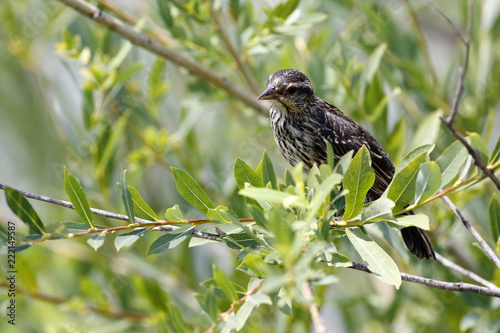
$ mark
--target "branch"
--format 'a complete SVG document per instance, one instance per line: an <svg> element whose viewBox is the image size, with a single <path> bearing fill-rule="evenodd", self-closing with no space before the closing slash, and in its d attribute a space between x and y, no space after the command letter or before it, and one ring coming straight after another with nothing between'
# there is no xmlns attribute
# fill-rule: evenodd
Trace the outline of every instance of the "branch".
<svg viewBox="0 0 500 333"><path fill-rule="evenodd" d="M475 164L479 168L489 177L500 191L500 181L488 167L483 162L478 155L461 134L457 131L453 125L453 123L457 115L462 96L465 88L464 84L469 62L470 48L472 37L473 11L473 0L468 0L467 27L466 37L464 37L457 27L446 14L431 2L427 0L430 6L438 12L451 26L465 46L465 54L463 64L459 69L460 75L452 102L450 113L446 118L440 116L441 121L449 128L452 133L466 148L473 159Z"/></svg>
<svg viewBox="0 0 500 333"><path fill-rule="evenodd" d="M250 89L251 89L253 93L259 94L260 90L259 85L250 71L243 59L239 54L231 40L231 39L225 28L222 25L219 15L212 4L210 7L210 13L213 20L216 28L222 40L225 44L230 54L237 64L238 68Z"/></svg>
<svg viewBox="0 0 500 333"><path fill-rule="evenodd" d="M193 74L217 87L226 91L229 95L242 101L246 104L260 113L267 116L268 112L267 108L256 100L256 96L249 93L238 85L209 68L206 67L193 60L180 52L167 47L147 34L136 31L133 27L127 25L120 20L108 14L103 12L96 7L82 0L57 0L74 9L74 10L98 23L119 35L132 43L168 60L177 65L186 69Z"/></svg>
<svg viewBox="0 0 500 333"><path fill-rule="evenodd" d="M483 250L484 253L493 261L496 266L500 269L500 260L495 253L487 243L464 216L461 212L452 202L447 196L443 196L442 199L449 207L462 222L467 229L477 241Z"/></svg>
<svg viewBox="0 0 500 333"><path fill-rule="evenodd" d="M454 263L437 253L435 253L436 255L437 260L443 264L444 266L454 270L487 287L491 289L499 288L497 286L474 273Z"/></svg>
<svg viewBox="0 0 500 333"><path fill-rule="evenodd" d="M140 321L145 320L151 317L151 314L121 310L115 310L107 308L100 308L84 304L79 305L80 310L86 311L105 316L110 317L122 319L126 319L136 321ZM32 292L27 289L21 288L23 287L16 286L16 292L30 297L36 299L49 303L58 305L67 303L69 301L64 299L52 296L38 292ZM0 287L8 289L9 287L5 280L1 279L0 282Z"/></svg>
<svg viewBox="0 0 500 333"><path fill-rule="evenodd" d="M500 288L488 288L471 284L460 282L446 282L417 276L405 273L401 273L402 280L409 282L420 284L434 288L451 291L467 292L500 298ZM366 272L371 274L371 272L366 265L359 263L353 262L353 265L349 268Z"/></svg>
<svg viewBox="0 0 500 333"><path fill-rule="evenodd" d="M309 306L309 310L314 328L314 332L317 333L326 333L326 329L319 314L319 311L317 306L313 301L313 295L308 281L304 281L302 285L302 292L305 298L310 302Z"/></svg>
<svg viewBox="0 0 500 333"><path fill-rule="evenodd" d="M171 221L165 221L155 222L136 217L135 218L136 225L132 225L106 229L92 229L88 231L80 233L74 233L72 237L101 232L106 231L113 231L138 227L147 225L152 226L162 226L161 231L174 231L180 228L180 227L173 225L169 225L174 223L179 224ZM25 197L62 206L67 208L74 209L74 205L70 202L53 198L43 195L36 194L16 189L19 192ZM128 216L90 207L91 212L96 215L119 220L129 221ZM217 241L219 240L219 235L207 233L196 230L191 235L192 237L212 240ZM185 222L194 223L207 222L207 220L193 220ZM0 183L0 189L3 190L8 186Z"/></svg>

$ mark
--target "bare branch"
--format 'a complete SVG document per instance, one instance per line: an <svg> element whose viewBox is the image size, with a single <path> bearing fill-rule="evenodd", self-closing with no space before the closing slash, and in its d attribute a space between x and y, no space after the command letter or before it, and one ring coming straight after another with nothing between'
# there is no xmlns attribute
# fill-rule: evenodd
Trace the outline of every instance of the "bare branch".
<svg viewBox="0 0 500 333"><path fill-rule="evenodd" d="M314 303L313 299L313 295L308 281L304 281L302 284L302 292L305 298L310 302L308 306L314 328L314 332L319 333L326 333L326 329L319 314L318 306Z"/></svg>
<svg viewBox="0 0 500 333"><path fill-rule="evenodd" d="M263 115L268 115L268 111L265 105L258 102L253 94L249 93L238 85L214 71L200 64L182 53L167 47L150 36L135 30L118 19L108 14L103 12L94 6L82 0L58 0L73 9L119 35L132 43L166 59L179 66L185 68L195 75L219 88L224 90L231 96L240 100Z"/></svg>
<svg viewBox="0 0 500 333"><path fill-rule="evenodd" d="M465 44L467 44L467 42L459 28L455 25L448 15L442 11L439 7L430 0L425 0L429 6L430 6L438 13L443 17L452 28L459 39Z"/></svg>
<svg viewBox="0 0 500 333"><path fill-rule="evenodd" d="M471 224L464 216L461 212L453 203L447 196L443 196L442 199L449 207L462 222L467 229L477 241L485 254L493 261L496 266L500 269L500 260L493 250L475 229Z"/></svg>
<svg viewBox="0 0 500 333"><path fill-rule="evenodd" d="M405 273L401 273L402 280L409 282L421 284L430 287L445 290L452 291L467 292L489 296L496 297L500 297L500 288L488 288L471 284L460 282L446 282L417 276ZM353 265L349 268L362 271L369 273L371 272L366 265L359 263L353 262Z"/></svg>
<svg viewBox="0 0 500 333"><path fill-rule="evenodd" d="M435 253L436 255L437 260L443 264L445 266L454 270L487 287L493 289L498 288L497 286L474 273L454 263L437 253Z"/></svg>

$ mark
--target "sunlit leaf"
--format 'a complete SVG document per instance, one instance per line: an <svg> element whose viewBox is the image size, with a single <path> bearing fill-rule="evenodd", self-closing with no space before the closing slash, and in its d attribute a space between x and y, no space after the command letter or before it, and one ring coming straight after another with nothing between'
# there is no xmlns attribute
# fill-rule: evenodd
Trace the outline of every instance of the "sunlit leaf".
<svg viewBox="0 0 500 333"><path fill-rule="evenodd" d="M73 175L65 167L64 172L64 187L67 194L70 200L74 206L75 210L80 217L88 226L93 227L93 216L91 212L90 207L87 200L86 195L82 187Z"/></svg>
<svg viewBox="0 0 500 333"><path fill-rule="evenodd" d="M415 226L425 230L430 230L430 221L428 216L424 214L413 214L409 215L398 216L395 220L388 222L390 225L398 229L404 228L406 227Z"/></svg>
<svg viewBox="0 0 500 333"><path fill-rule="evenodd" d="M42 221L36 212L26 198L18 191L12 188L5 187L5 194L7 203L12 212L18 216L23 222L27 224L31 232L37 234L45 234L45 227Z"/></svg>
<svg viewBox="0 0 500 333"><path fill-rule="evenodd" d="M98 233L100 234L96 234L86 241L96 252L104 243L104 242L106 234L104 233Z"/></svg>
<svg viewBox="0 0 500 333"><path fill-rule="evenodd" d="M171 167L172 171L173 172L177 188L179 192L187 201L204 214L208 214L208 209L215 207L207 195L204 191L192 177L186 172L180 169L175 168Z"/></svg>
<svg viewBox="0 0 500 333"><path fill-rule="evenodd" d="M451 145L450 145L436 161L441 171L441 188L445 186L451 182L457 175L460 171L468 156L468 152L461 142L457 140Z"/></svg>
<svg viewBox="0 0 500 333"><path fill-rule="evenodd" d="M415 198L414 202L418 203L428 198L439 190L442 181L441 178L441 171L437 163L433 161L429 161L431 162L426 162L421 165L417 175L416 183Z"/></svg>
<svg viewBox="0 0 500 333"><path fill-rule="evenodd" d="M360 229L356 228L351 229L347 227L346 234L350 241L363 260L365 261L368 267L375 277L383 282L394 286L398 289L401 283L401 275L397 266L390 256L377 244L366 235L362 233Z"/></svg>
<svg viewBox="0 0 500 333"><path fill-rule="evenodd" d="M119 182L122 201L124 205L125 209L126 212L130 222L135 223L134 203L130 192L126 183L126 170L125 170L121 173L120 180L120 184Z"/></svg>
<svg viewBox="0 0 500 333"><path fill-rule="evenodd" d="M492 238L495 243L499 242L500 232L500 203L497 198L493 196L490 201L489 206L489 210L490 226Z"/></svg>
<svg viewBox="0 0 500 333"><path fill-rule="evenodd" d="M257 169L261 171L264 186L265 184L271 183L273 189L277 189L277 180L273 165L271 160L267 152L265 151L264 151L262 159Z"/></svg>
<svg viewBox="0 0 500 333"><path fill-rule="evenodd" d="M137 228L139 229L134 230L131 232L119 235L115 238L114 244L117 251L119 251L121 248L130 246L134 243L147 232L147 229L141 228Z"/></svg>
<svg viewBox="0 0 500 333"><path fill-rule="evenodd" d="M136 189L130 186L127 186L128 189L132 199L134 207L134 211L138 216L151 220L157 220L157 216L155 212L151 209L143 199L139 193Z"/></svg>
<svg viewBox="0 0 500 333"><path fill-rule="evenodd" d="M194 226L188 225L180 228L174 231L169 232L161 236L154 241L151 245L148 251L147 255L157 254L166 250L174 248L187 239L194 231Z"/></svg>
<svg viewBox="0 0 500 333"><path fill-rule="evenodd" d="M165 218L169 221L178 222L183 222L184 220L184 216L178 205L177 204L172 207L173 208L168 208L165 214Z"/></svg>

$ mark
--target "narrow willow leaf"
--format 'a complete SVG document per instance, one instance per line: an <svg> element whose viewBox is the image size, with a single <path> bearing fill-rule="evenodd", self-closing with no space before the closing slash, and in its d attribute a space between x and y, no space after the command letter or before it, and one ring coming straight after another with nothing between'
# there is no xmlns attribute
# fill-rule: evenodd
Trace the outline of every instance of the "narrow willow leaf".
<svg viewBox="0 0 500 333"><path fill-rule="evenodd" d="M23 222L27 224L31 232L37 234L45 234L45 229L44 224L36 212L26 198L18 191L12 188L5 187L5 194L7 203L12 212L18 216Z"/></svg>
<svg viewBox="0 0 500 333"><path fill-rule="evenodd" d="M428 198L439 190L442 181L441 178L441 171L438 164L433 161L429 161L431 162L426 162L421 165L417 175L416 183L415 198L414 202L418 203Z"/></svg>
<svg viewBox="0 0 500 333"><path fill-rule="evenodd" d="M172 207L173 208L168 208L165 214L166 219L170 221L177 222L184 222L184 217L182 212L177 204Z"/></svg>
<svg viewBox="0 0 500 333"><path fill-rule="evenodd" d="M350 191L345 195L346 205L345 211L343 219L347 221L357 215L362 209L368 190L373 186L375 179L375 173L371 166L371 161L370 154L366 146L363 146L356 154L352 160L347 170L344 175L343 184L344 189Z"/></svg>
<svg viewBox="0 0 500 333"><path fill-rule="evenodd" d="M240 190L239 194L256 200L263 201L280 204L291 207L306 207L307 203L300 199L297 195L266 188L262 188L248 187L247 188Z"/></svg>
<svg viewBox="0 0 500 333"><path fill-rule="evenodd" d="M420 228L424 230L429 230L430 228L430 223L429 218L427 215L421 214L414 214L410 215L398 216L396 220L391 220L393 221L388 222L389 225L398 229L399 229L411 226L415 226Z"/></svg>
<svg viewBox="0 0 500 333"><path fill-rule="evenodd" d="M415 185L418 172L421 164L424 160L426 158L427 152L425 151L418 155L403 168L396 173L391 183L385 193L386 193L387 198L391 199L395 204L394 210L397 211L403 208L410 203L415 196Z"/></svg>
<svg viewBox="0 0 500 333"><path fill-rule="evenodd" d="M128 189L132 199L134 207L134 212L139 216L146 219L151 220L156 220L158 219L156 214L147 204L136 189L130 186L127 186Z"/></svg>
<svg viewBox="0 0 500 333"><path fill-rule="evenodd" d="M398 166L396 170L396 174L397 173L404 168L410 163L423 154L425 155L426 154L431 153L435 146L434 144L427 144L415 148L408 153L402 160Z"/></svg>
<svg viewBox="0 0 500 333"><path fill-rule="evenodd" d="M333 173L337 173L343 175L344 175L349 166L351 162L354 152L355 151L351 150L341 157L340 159L335 166L333 170Z"/></svg>
<svg viewBox="0 0 500 333"><path fill-rule="evenodd" d="M174 25L174 21L170 10L169 3L171 1L163 0L157 0L157 3L160 15L167 29L171 29Z"/></svg>
<svg viewBox="0 0 500 333"><path fill-rule="evenodd" d="M248 205L248 208L256 224L262 227L267 228L268 222L264 214L264 211L260 208L256 206L252 205Z"/></svg>
<svg viewBox="0 0 500 333"><path fill-rule="evenodd" d="M393 201L384 197L382 197L374 201L364 208L361 212L361 221L368 222L377 222L389 220L394 218L392 213L392 209L393 209L395 205Z"/></svg>
<svg viewBox="0 0 500 333"><path fill-rule="evenodd" d="M119 235L115 238L114 244L117 251L119 251L121 248L130 246L134 243L147 232L147 229L141 228L137 229L136 229L131 232Z"/></svg>
<svg viewBox="0 0 500 333"><path fill-rule="evenodd" d="M490 157L489 164L493 164L497 162L500 158L500 135L499 137L494 148L491 153Z"/></svg>
<svg viewBox="0 0 500 333"><path fill-rule="evenodd" d="M222 291L227 298L228 299L232 302L238 301L238 297L236 288L232 281L220 270L215 266L213 266L213 277L216 284Z"/></svg>
<svg viewBox="0 0 500 333"><path fill-rule="evenodd" d="M460 171L468 156L468 152L461 142L457 140L445 150L441 156L436 160L441 172L441 184L440 188L442 188L449 184L457 175Z"/></svg>
<svg viewBox="0 0 500 333"><path fill-rule="evenodd" d="M315 194L310 203L310 215L315 216L324 203L327 198L330 194L334 187L335 186L340 184L342 180L342 175L332 173L331 175L326 178L316 190Z"/></svg>
<svg viewBox="0 0 500 333"><path fill-rule="evenodd" d="M264 183L262 178L260 174L238 157L235 162L234 169L234 176L239 188L241 189L245 188L245 183L249 183L255 187L263 187Z"/></svg>
<svg viewBox="0 0 500 333"><path fill-rule="evenodd" d="M232 224L232 220L231 219L226 212L228 208L223 206L218 205L215 209L209 209L207 216L211 221L215 221L223 223Z"/></svg>
<svg viewBox="0 0 500 333"><path fill-rule="evenodd" d="M115 83L120 83L125 81L132 77L135 74L141 70L144 65L144 63L132 63L132 64L124 66L118 70L117 74L114 80Z"/></svg>
<svg viewBox="0 0 500 333"><path fill-rule="evenodd" d="M238 327L235 329L240 330L244 326L249 317L253 311L255 309L262 304L272 305L272 302L269 296L265 294L253 294L248 297L243 304L239 309L236 314L238 322Z"/></svg>
<svg viewBox="0 0 500 333"><path fill-rule="evenodd" d="M148 255L157 254L166 250L174 248L188 238L194 231L194 227L190 225L179 228L179 229L169 232L161 236L154 241L151 245L147 254Z"/></svg>
<svg viewBox="0 0 500 333"><path fill-rule="evenodd" d="M493 196L490 201L489 206L489 211L490 225L492 238L495 243L499 242L500 232L500 204L498 200L495 196Z"/></svg>
<svg viewBox="0 0 500 333"><path fill-rule="evenodd" d="M372 80L379 67L382 58L387 48L387 44L383 43L376 48L369 57L368 62L362 73L360 81L359 96L359 101L363 101L367 87L368 87Z"/></svg>
<svg viewBox="0 0 500 333"><path fill-rule="evenodd" d="M401 274L397 266L390 256L378 245L366 235L357 228L352 229L350 228L346 228L346 234L354 247L361 257L366 263L368 267L375 277L383 282L394 286L398 289L401 283Z"/></svg>
<svg viewBox="0 0 500 333"><path fill-rule="evenodd" d="M74 206L75 210L82 220L85 223L93 229L93 216L90 209L85 193L82 187L73 175L65 167L64 172L64 187L67 194L70 200Z"/></svg>
<svg viewBox="0 0 500 333"><path fill-rule="evenodd" d="M327 162L331 169L333 169L335 165L335 156L334 152L333 147L330 141L326 140L324 140L327 148Z"/></svg>
<svg viewBox="0 0 500 333"><path fill-rule="evenodd" d="M420 121L417 129L412 139L412 144L411 142L410 147L415 147L420 146L424 144L433 144L437 140L441 123L439 116L441 112L439 110L430 114Z"/></svg>
<svg viewBox="0 0 500 333"><path fill-rule="evenodd" d="M264 151L262 159L258 167L258 171L260 169L264 185L271 183L273 189L277 189L277 180L273 165L271 160L267 152L265 151Z"/></svg>
<svg viewBox="0 0 500 333"><path fill-rule="evenodd" d="M281 288L276 295L275 299L275 303L279 310L283 313L288 316L292 316L292 305L293 303L291 297L287 295L287 291L286 288Z"/></svg>
<svg viewBox="0 0 500 333"><path fill-rule="evenodd" d="M116 151L119 140L121 140L127 123L128 117L127 113L118 119L114 124L111 130L111 133L108 139L107 139L105 147L102 153L99 157L99 162L96 168L98 174L103 175L108 165Z"/></svg>
<svg viewBox="0 0 500 333"><path fill-rule="evenodd" d="M197 182L186 172L180 169L175 168L171 168L174 175L174 177L178 191L187 201L204 214L208 214L208 209L215 207L207 195Z"/></svg>
<svg viewBox="0 0 500 333"><path fill-rule="evenodd" d="M168 307L170 315L169 321L171 322L175 332L182 332L189 333L194 332L192 328L185 322L182 312L175 306L173 304L169 304Z"/></svg>
<svg viewBox="0 0 500 333"><path fill-rule="evenodd" d="M135 217L133 200L130 192L126 183L126 170L125 170L121 173L119 186L120 188L121 196L125 209L126 212L130 222L135 224Z"/></svg>
<svg viewBox="0 0 500 333"><path fill-rule="evenodd" d="M489 157L488 147L480 135L476 133L469 133L468 138L470 140L470 144L480 159L483 163L487 164Z"/></svg>
<svg viewBox="0 0 500 333"><path fill-rule="evenodd" d="M104 243L106 233L100 233L93 236L89 239L88 238L87 242L96 252Z"/></svg>

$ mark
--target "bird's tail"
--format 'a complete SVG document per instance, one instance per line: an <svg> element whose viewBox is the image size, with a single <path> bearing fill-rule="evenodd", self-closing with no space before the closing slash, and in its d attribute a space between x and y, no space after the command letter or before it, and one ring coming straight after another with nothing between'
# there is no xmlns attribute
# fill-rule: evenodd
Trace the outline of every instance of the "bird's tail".
<svg viewBox="0 0 500 333"><path fill-rule="evenodd" d="M411 254L412 254L419 258L419 259L436 260L436 256L432 247L429 240L422 229L417 227L412 226L401 229L401 233L404 241Z"/></svg>

